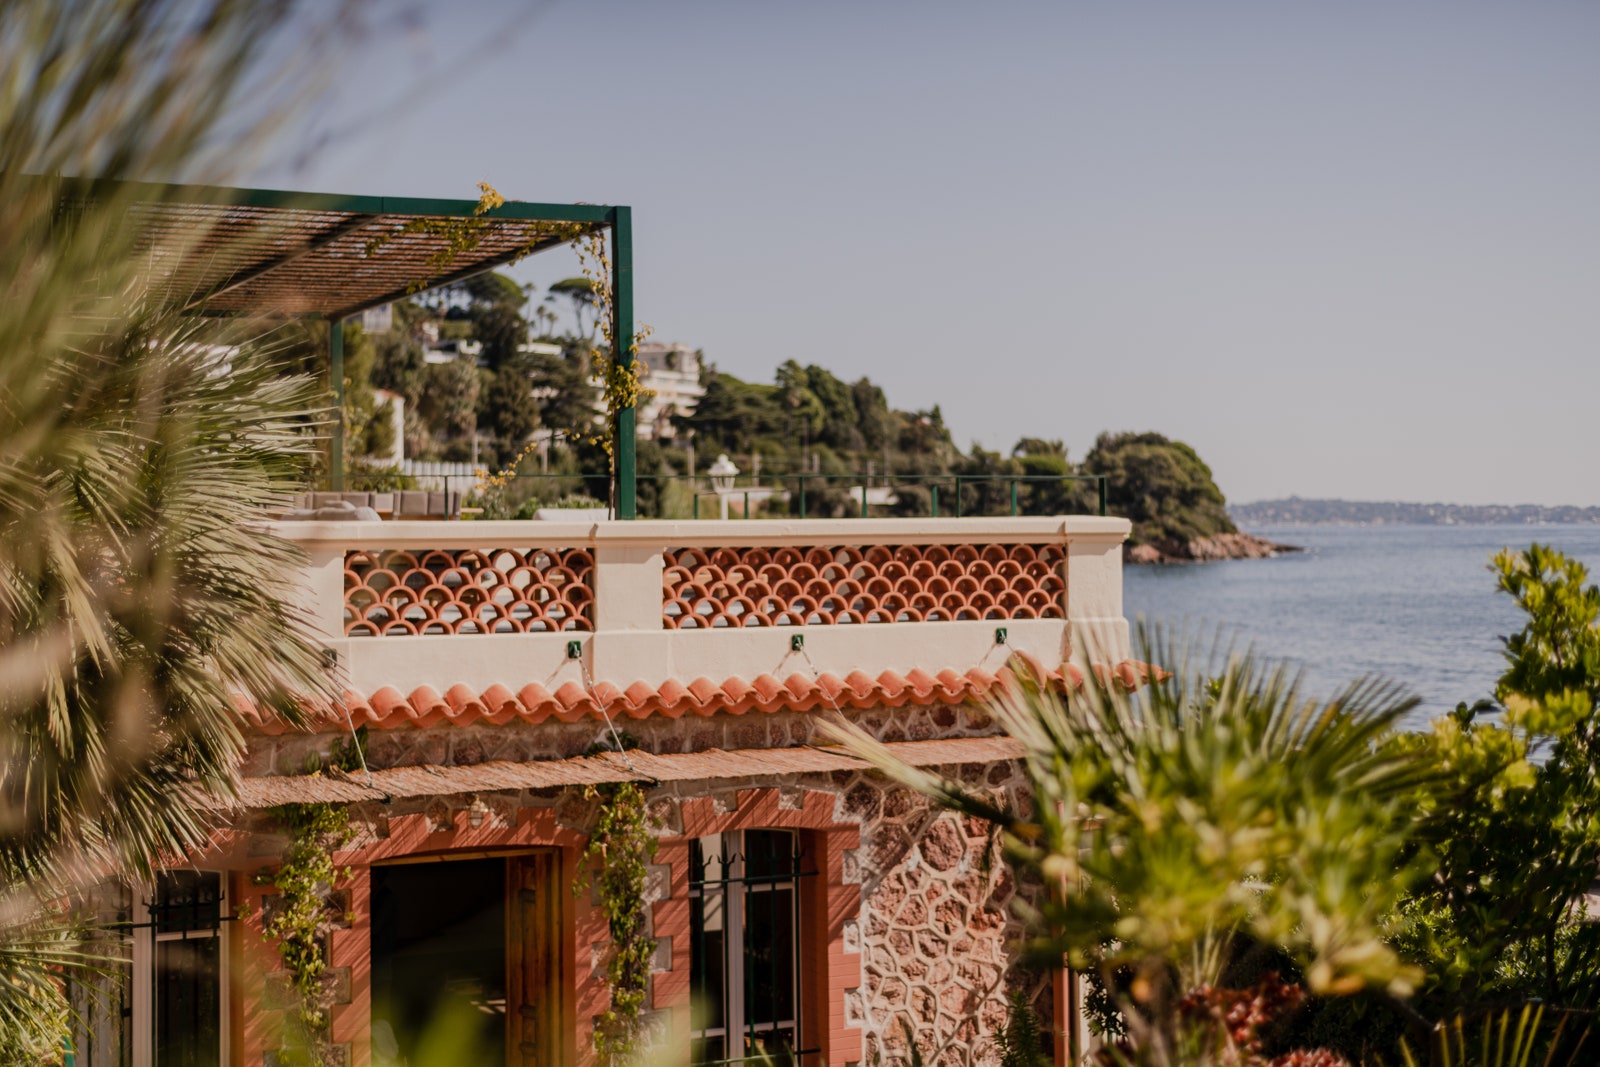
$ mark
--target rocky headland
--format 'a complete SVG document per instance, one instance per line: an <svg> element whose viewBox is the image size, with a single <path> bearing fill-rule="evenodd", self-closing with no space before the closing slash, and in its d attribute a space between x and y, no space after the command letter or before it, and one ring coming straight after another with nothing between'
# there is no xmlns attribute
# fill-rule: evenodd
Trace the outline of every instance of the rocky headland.
<svg viewBox="0 0 1600 1067"><path fill-rule="evenodd" d="M1124 548L1124 562L1138 564L1184 563L1227 560L1271 558L1285 553L1301 551L1301 547L1273 542L1248 533L1235 531L1198 537L1187 540L1162 539L1146 543L1130 544Z"/></svg>

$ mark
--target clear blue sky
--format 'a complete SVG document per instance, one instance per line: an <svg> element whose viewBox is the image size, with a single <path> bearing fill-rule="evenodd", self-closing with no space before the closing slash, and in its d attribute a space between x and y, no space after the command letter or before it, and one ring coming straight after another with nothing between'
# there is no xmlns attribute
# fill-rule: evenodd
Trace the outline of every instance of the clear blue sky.
<svg viewBox="0 0 1600 1067"><path fill-rule="evenodd" d="M1600 505L1600 3L1579 2L988 2L423 2L404 20L386 12L334 77L331 94L245 182L333 191L470 197L484 178L513 199L626 203L635 208L639 316L663 339L698 345L722 369L762 382L787 357L879 381L897 407L941 405L959 443L1007 450L1021 434L1063 438L1077 460L1100 430L1155 429L1194 444L1233 501L1283 495ZM573 272L567 259L522 265L519 277L543 283Z"/></svg>

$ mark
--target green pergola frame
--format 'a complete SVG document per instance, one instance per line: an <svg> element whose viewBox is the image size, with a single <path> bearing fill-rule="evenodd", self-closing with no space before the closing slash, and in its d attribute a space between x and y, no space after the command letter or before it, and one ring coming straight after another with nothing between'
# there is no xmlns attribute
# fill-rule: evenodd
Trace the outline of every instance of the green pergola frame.
<svg viewBox="0 0 1600 1067"><path fill-rule="evenodd" d="M575 233L609 230L612 266L612 333L617 363L627 367L633 363L634 308L631 207L614 205L552 204L510 201L480 213L478 201L341 195L275 190L147 183L86 183L58 179L63 212L89 200L116 201L134 225L157 273L156 284L187 311L200 315L316 319L329 321L330 390L343 410L343 322L360 312L485 272L570 241ZM616 413L615 499L619 519L636 519L636 412L629 405ZM343 427L336 422L330 463L333 489L343 488ZM439 220L434 228L417 220Z"/></svg>

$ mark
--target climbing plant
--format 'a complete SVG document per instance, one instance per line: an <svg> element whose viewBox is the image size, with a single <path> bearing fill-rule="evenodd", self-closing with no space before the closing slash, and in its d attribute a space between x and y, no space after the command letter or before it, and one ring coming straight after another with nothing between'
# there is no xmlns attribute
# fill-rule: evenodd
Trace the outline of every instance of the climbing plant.
<svg viewBox="0 0 1600 1067"><path fill-rule="evenodd" d="M397 239L409 235L423 235L439 238L442 243L427 259L429 275L436 276L448 270L458 256L473 251L481 242L489 227L481 216L505 203L504 197L487 182L479 182L480 197L471 218L416 217L394 230L377 235L366 243L364 251L369 258ZM430 283L427 278L416 278L407 286L408 295L418 293Z"/></svg>
<svg viewBox="0 0 1600 1067"><path fill-rule="evenodd" d="M603 232L577 224L553 224L550 231L568 238L579 260L581 272L590 283L600 327L601 344L590 344L587 354L590 378L601 390L606 415L602 432L587 434L579 428L567 428L570 437L585 437L591 445L597 445L605 451L615 483L617 416L625 408L636 408L656 393L644 386L636 358L640 344L652 334L652 327L641 323L627 343L628 360L621 359L615 333L614 306L614 272ZM516 476L518 466L534 446L527 447L498 472L478 471L480 491L502 489ZM485 199L480 201L479 213L505 202L491 185L480 183ZM452 220L457 223L476 223L472 220Z"/></svg>
<svg viewBox="0 0 1600 1067"><path fill-rule="evenodd" d="M613 266L606 251L604 236L592 230L573 241L583 275L590 280L596 298L603 345L590 347L591 377L601 387L606 409L605 432L590 440L604 448L614 468L617 416L623 409L636 406L656 394L643 386L638 364L635 359L639 346L653 332L650 326L642 323L628 342L629 360L618 359L619 347L615 336Z"/></svg>
<svg viewBox="0 0 1600 1067"><path fill-rule="evenodd" d="M351 840L348 811L340 805L316 803L287 805L274 809L275 818L290 833L290 844L272 882L279 893L278 907L263 925L265 936L277 940L279 953L287 971L294 1002L288 1011L290 1025L286 1030L286 1051L298 1062L313 1067L333 1063L329 1027L328 994L321 977L327 968L326 937L334 921L328 898L338 881L349 874L336 868L332 854Z"/></svg>
<svg viewBox="0 0 1600 1067"><path fill-rule="evenodd" d="M346 807L329 803L287 804L272 810L276 820L290 835L282 863L270 878L279 895L278 906L263 924L264 936L275 941L286 970L294 1003L290 1005L283 1052L296 1067L323 1067L337 1062L329 1031L329 993L322 980L328 965L327 936L338 917L329 905L332 892L351 872L336 866L333 855L354 837ZM336 743L326 762L316 760L307 770L315 775L328 766L348 771L362 765L363 728L348 745Z"/></svg>
<svg viewBox="0 0 1600 1067"><path fill-rule="evenodd" d="M569 436L586 436L590 444L603 448L615 482L617 418L622 410L636 407L655 393L644 386L636 359L639 345L651 334L650 326L642 324L626 342L627 358L621 358L621 347L615 334L614 305L614 268L606 249L605 231L583 223L551 222L538 225L533 236L518 249L511 263L549 244L552 239L571 243L594 296L602 343L589 345L587 360L591 379L601 390L606 414L604 430L588 434L570 427ZM483 216L506 203L504 196L488 182L478 182L480 195L471 218L413 218L394 230L376 236L365 244L365 255L377 256L385 246L406 235L426 235L440 242L426 263L431 278L445 273L460 256L476 249L490 230ZM505 489L530 449L525 449L497 472L478 471L480 492ZM428 278L416 278L406 290L416 293L430 284Z"/></svg>
<svg viewBox="0 0 1600 1067"><path fill-rule="evenodd" d="M601 909L607 920L613 948L605 974L611 1004L599 1019L594 1036L595 1048L604 1064L613 1065L629 1061L639 1050L644 1006L654 943L647 931L645 893L647 867L656 852L656 839L649 830L643 787L635 781L590 787L587 795L600 800L599 815L583 858L586 864L598 862L598 869L592 876ZM574 887L580 893L588 886L590 876L585 874Z"/></svg>

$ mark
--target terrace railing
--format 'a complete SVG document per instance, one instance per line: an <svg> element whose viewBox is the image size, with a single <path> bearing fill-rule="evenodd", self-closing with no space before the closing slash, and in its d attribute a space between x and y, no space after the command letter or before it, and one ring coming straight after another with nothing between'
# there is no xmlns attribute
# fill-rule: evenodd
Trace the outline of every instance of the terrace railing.
<svg viewBox="0 0 1600 1067"><path fill-rule="evenodd" d="M810 474L742 475L723 483L708 475L638 475L640 517L684 519L739 517L799 518L942 517L1107 514L1108 479L1101 475L946 474ZM603 500L610 489L608 474L540 473L502 477L497 491L515 500L552 501L579 494ZM463 500L482 493L483 480L474 474L400 474L347 471L343 482L352 491L422 489L458 494Z"/></svg>

